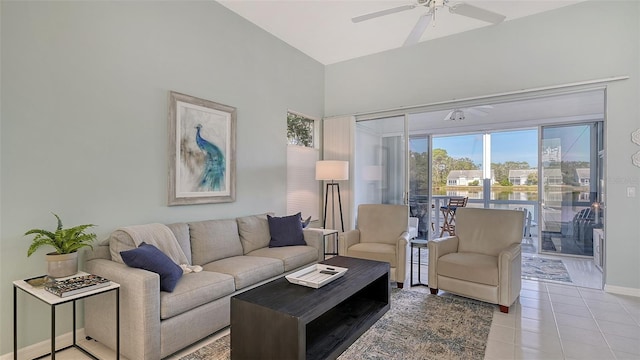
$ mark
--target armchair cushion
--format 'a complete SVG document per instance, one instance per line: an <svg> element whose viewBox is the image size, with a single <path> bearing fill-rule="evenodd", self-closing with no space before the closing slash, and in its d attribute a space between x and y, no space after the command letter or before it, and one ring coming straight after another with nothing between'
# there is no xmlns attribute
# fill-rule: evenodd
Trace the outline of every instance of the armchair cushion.
<svg viewBox="0 0 640 360"><path fill-rule="evenodd" d="M380 243L360 243L352 246L348 249L347 256L386 262L388 262L392 268L397 267L397 260L396 247L395 245Z"/></svg>
<svg viewBox="0 0 640 360"><path fill-rule="evenodd" d="M500 252L514 243L520 243L522 238L522 225L525 217L521 211L510 211L490 209L466 208L458 208L456 215L456 234L460 238L458 252L467 252L480 253L493 256L497 256ZM498 211L499 216L493 211Z"/></svg>
<svg viewBox="0 0 640 360"><path fill-rule="evenodd" d="M438 261L438 274L444 276L462 280L494 286L498 286L498 257L474 253L451 253L441 257Z"/></svg>
<svg viewBox="0 0 640 360"><path fill-rule="evenodd" d="M399 236L408 230L408 207L404 205L363 204L358 207L357 227L360 231L360 242L364 242L396 244Z"/></svg>

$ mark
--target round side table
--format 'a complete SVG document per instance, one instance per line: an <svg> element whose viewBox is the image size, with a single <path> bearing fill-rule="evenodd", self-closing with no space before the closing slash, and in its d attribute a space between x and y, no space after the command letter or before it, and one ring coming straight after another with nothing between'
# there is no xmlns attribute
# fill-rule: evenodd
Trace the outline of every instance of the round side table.
<svg viewBox="0 0 640 360"><path fill-rule="evenodd" d="M428 286L428 283L421 283L421 249L427 249L428 240L417 239L413 239L410 241L411 249L411 260L410 264L411 280L411 286ZM414 284L413 279L414 276L413 271L413 257L414 259L413 250L415 248L417 248L418 256L417 254L418 262L418 282Z"/></svg>

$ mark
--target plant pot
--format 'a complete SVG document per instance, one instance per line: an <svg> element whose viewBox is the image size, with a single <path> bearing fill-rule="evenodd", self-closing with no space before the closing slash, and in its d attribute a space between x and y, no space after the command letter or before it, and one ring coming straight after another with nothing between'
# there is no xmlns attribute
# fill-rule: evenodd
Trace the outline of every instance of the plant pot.
<svg viewBox="0 0 640 360"><path fill-rule="evenodd" d="M67 254L60 254L53 252L49 253L45 256L48 266L47 274L51 277L55 278L64 277L75 275L78 271L78 260L77 262L78 253L76 252L71 253Z"/></svg>

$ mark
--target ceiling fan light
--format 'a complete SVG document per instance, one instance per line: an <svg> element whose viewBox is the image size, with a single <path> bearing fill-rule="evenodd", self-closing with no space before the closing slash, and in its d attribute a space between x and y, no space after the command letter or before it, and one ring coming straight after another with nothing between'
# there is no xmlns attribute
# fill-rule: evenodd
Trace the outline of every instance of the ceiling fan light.
<svg viewBox="0 0 640 360"><path fill-rule="evenodd" d="M455 109L457 110L452 111L450 116L448 120L456 121L460 121L465 119L465 115L463 111L459 109Z"/></svg>

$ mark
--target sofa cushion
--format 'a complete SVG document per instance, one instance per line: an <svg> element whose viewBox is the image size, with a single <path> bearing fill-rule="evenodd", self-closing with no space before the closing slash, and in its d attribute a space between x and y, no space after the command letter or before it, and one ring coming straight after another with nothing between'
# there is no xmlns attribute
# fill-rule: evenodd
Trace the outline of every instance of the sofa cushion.
<svg viewBox="0 0 640 360"><path fill-rule="evenodd" d="M284 264L284 271L287 272L305 265L307 264L311 264L317 261L318 257L318 250L313 247L304 245L306 246L291 246L271 248L262 248L251 252L246 256L253 256L273 258L282 260Z"/></svg>
<svg viewBox="0 0 640 360"><path fill-rule="evenodd" d="M475 253L451 253L438 258L438 275L446 276L452 278L488 285L498 286L498 257L494 256Z"/></svg>
<svg viewBox="0 0 640 360"><path fill-rule="evenodd" d="M269 247L280 247L287 246L306 245L303 235L301 217L301 212L294 215L281 217L273 217L267 214L267 218L269 227L270 237Z"/></svg>
<svg viewBox="0 0 640 360"><path fill-rule="evenodd" d="M138 248L121 252L120 254L126 265L131 267L144 269L159 274L160 278L160 291L172 292L182 276L183 272L182 268L176 264L166 255L155 246L143 242Z"/></svg>
<svg viewBox="0 0 640 360"><path fill-rule="evenodd" d="M196 273L191 273L185 274L177 285L172 293L160 292L160 317L164 320L183 313L202 305L231 294L235 291L234 281L232 276L226 274L204 271Z"/></svg>
<svg viewBox="0 0 640 360"><path fill-rule="evenodd" d="M236 219L241 243L245 254L260 248L267 247L271 239L267 217L267 214L263 214L259 215L255 215L243 217L239 217Z"/></svg>
<svg viewBox="0 0 640 360"><path fill-rule="evenodd" d="M284 273L284 266L282 260L270 258L253 256L236 256L219 260L203 265L203 269L207 271L217 272L227 274L234 277L236 290L238 290L270 278Z"/></svg>
<svg viewBox="0 0 640 360"><path fill-rule="evenodd" d="M237 223L234 219L227 219L225 220L211 220L189 223L189 228L191 239L191 248L192 260L194 265L202 265L217 260L234 256L238 256L243 254L243 249L239 239Z"/></svg>
<svg viewBox="0 0 640 360"><path fill-rule="evenodd" d="M372 260L385 262L389 263L392 268L396 268L397 266L396 246L394 245L382 243L371 243L367 242L365 243L358 243L348 248L346 256L354 257Z"/></svg>

